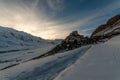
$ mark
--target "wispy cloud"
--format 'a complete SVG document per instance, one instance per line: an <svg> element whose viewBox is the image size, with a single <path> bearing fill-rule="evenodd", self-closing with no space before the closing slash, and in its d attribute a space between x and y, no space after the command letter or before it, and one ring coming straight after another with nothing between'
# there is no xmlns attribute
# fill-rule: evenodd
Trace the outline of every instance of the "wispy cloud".
<svg viewBox="0 0 120 80"><path fill-rule="evenodd" d="M49 7L53 10L58 11L60 11L64 9L64 0L47 0L47 3Z"/></svg>
<svg viewBox="0 0 120 80"><path fill-rule="evenodd" d="M106 16L109 14L115 13L112 11L114 11L120 7L120 1L118 0L117 0L113 3L107 5L100 9L94 9L88 13L85 14L87 15L82 14L70 15L69 16L69 12L67 16L65 16L58 18L57 17L53 19L53 17L58 15L58 13L61 14L64 10L66 8L65 4L65 0L26 0L28 3L23 1L26 1L24 0L12 0L14 1L6 0L1 0L0 3L0 25L10 27L27 32L37 36L40 36L47 39L64 38L72 31L75 30L79 30L79 33L88 35L88 32L95 29L100 22L99 22L100 20L106 18L102 16ZM47 13L47 10L51 11L53 11L53 13L52 15ZM46 7L50 7L47 9L46 8ZM119 10L118 12L120 12ZM65 13L67 13L66 11ZM43 3L44 2L46 3ZM83 15L85 16L82 16Z"/></svg>

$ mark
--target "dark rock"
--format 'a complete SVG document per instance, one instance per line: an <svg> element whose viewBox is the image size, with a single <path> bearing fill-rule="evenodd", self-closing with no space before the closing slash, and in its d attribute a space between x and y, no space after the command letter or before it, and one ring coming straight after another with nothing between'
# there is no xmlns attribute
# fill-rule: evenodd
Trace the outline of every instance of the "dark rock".
<svg viewBox="0 0 120 80"><path fill-rule="evenodd" d="M97 33L107 28L108 27L107 24L102 24L104 25L100 25L92 34L93 37L96 33Z"/></svg>
<svg viewBox="0 0 120 80"><path fill-rule="evenodd" d="M120 15L117 15L108 20L107 25L112 25L118 21L119 19L120 21Z"/></svg>
<svg viewBox="0 0 120 80"><path fill-rule="evenodd" d="M97 33L102 31L106 29L110 29L116 26L115 25L119 24L120 23L120 15L117 15L108 20L106 24L101 25L98 28L96 28L96 30L92 34L91 37L95 37ZM103 35L99 35L99 36L103 36ZM98 35L97 35L98 36Z"/></svg>
<svg viewBox="0 0 120 80"><path fill-rule="evenodd" d="M84 45L88 44L87 40L90 38L86 37L82 36L84 35L80 35L79 36L78 31L74 31L72 32L71 32L69 36L68 36L58 45L53 49L50 51L49 50L49 54L54 54L55 53L62 52L74 49L82 46L83 45Z"/></svg>

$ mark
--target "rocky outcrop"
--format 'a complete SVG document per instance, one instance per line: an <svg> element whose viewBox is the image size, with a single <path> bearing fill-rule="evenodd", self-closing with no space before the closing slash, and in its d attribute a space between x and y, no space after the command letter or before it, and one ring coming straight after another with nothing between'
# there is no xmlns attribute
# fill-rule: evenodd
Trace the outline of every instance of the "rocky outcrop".
<svg viewBox="0 0 120 80"><path fill-rule="evenodd" d="M104 33L108 31L106 30L109 30L113 28L117 26L116 25L120 24L120 15L117 15L108 20L106 24L101 25L92 33L91 37L99 36L103 36ZM115 29L113 29L113 30L114 30ZM111 32L112 32L112 31L111 30ZM100 34L100 32L101 32L101 33Z"/></svg>
<svg viewBox="0 0 120 80"><path fill-rule="evenodd" d="M77 31L72 31L74 32L70 33L71 34L64 39L66 40L63 40L61 44L60 45L60 46L64 46L64 48L66 48L68 50L73 49L82 45L85 44L85 40L89 39L88 38L83 36L84 35L79 35Z"/></svg>
<svg viewBox="0 0 120 80"><path fill-rule="evenodd" d="M90 38L91 39L95 42L101 42L102 40L102 42L113 37L117 35L120 35L120 15L117 15L108 20L106 24L100 25L92 34Z"/></svg>
<svg viewBox="0 0 120 80"><path fill-rule="evenodd" d="M79 35L77 31L72 31L74 32L71 32L69 36L68 36L58 45L53 49L50 51L49 51L47 56L50 55L60 52L62 52L74 49L82 46L88 44L88 40L87 42L88 38L89 37L84 37L83 35Z"/></svg>
<svg viewBox="0 0 120 80"><path fill-rule="evenodd" d="M120 14L118 15L117 15L108 20L108 22L106 24L111 26L112 25L118 21L119 19L120 21Z"/></svg>

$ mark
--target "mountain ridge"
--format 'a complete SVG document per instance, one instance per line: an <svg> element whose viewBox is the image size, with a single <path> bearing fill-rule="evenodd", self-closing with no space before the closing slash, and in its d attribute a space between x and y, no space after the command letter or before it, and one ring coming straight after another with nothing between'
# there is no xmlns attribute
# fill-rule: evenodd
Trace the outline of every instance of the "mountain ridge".
<svg viewBox="0 0 120 80"><path fill-rule="evenodd" d="M98 36L102 35L100 34L101 35L97 35L98 33L108 28L112 28L116 26L118 24L120 24L120 14L117 15L109 19L106 23L107 24L103 24L97 27L93 33L92 33L91 37Z"/></svg>
<svg viewBox="0 0 120 80"><path fill-rule="evenodd" d="M22 31L18 31L14 29L0 26L0 45L1 43L0 47L2 48L4 47L8 47L12 46L10 47L15 46L34 46L39 45L43 43L48 43L48 41L43 39L39 37L34 36L28 33Z"/></svg>

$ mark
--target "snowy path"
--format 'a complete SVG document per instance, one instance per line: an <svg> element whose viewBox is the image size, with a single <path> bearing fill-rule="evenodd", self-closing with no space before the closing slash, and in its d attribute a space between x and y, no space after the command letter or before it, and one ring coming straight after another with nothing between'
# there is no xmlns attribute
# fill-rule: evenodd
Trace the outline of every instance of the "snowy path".
<svg viewBox="0 0 120 80"><path fill-rule="evenodd" d="M58 57L56 59L52 59L52 60L47 59L47 63L46 61L43 65L39 66L33 68L35 69L24 71L20 73L14 77L14 76L9 78L8 80L52 80L63 70L74 63L77 59L85 53L90 47L91 46L87 46L87 47L80 48L79 50L75 51L72 53L66 55L60 56L54 55L54 57Z"/></svg>

